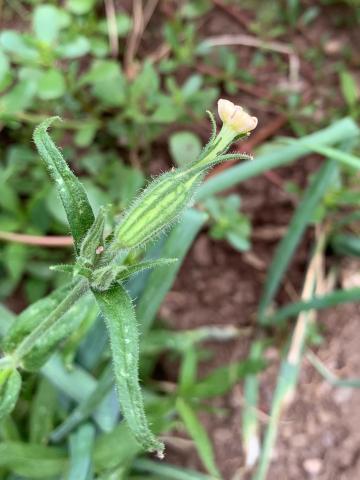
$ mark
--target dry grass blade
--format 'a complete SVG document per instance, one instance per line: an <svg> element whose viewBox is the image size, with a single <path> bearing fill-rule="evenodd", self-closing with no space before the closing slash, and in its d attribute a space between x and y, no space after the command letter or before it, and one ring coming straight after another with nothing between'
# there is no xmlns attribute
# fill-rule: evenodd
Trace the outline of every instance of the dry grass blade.
<svg viewBox="0 0 360 480"><path fill-rule="evenodd" d="M308 330L310 323L314 321L316 312L313 310L308 312L301 312L297 320L288 351L287 357L282 362L272 403L269 422L265 436L258 467L254 475L253 480L263 480L266 478L270 464L272 455L276 442L280 419L283 412L290 404L293 398L300 370L304 347ZM324 284L323 279L323 254L325 243L325 236L323 232L319 237L315 250L307 271L301 296L302 300L309 300L313 294L315 288L319 294Z"/></svg>
<svg viewBox="0 0 360 480"><path fill-rule="evenodd" d="M116 12L114 2L113 0L104 0L107 21L110 50L113 57L117 57L119 52L119 44L118 31L116 19Z"/></svg>

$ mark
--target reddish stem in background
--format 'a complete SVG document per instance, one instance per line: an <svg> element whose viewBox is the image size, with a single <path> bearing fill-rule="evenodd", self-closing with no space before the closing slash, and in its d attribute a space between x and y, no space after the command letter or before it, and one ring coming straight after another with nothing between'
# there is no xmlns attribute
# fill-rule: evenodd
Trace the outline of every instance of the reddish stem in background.
<svg viewBox="0 0 360 480"><path fill-rule="evenodd" d="M69 247L73 245L73 240L71 236L37 236L33 235L21 234L9 232L0 232L0 239L29 245L41 246L53 248L62 247Z"/></svg>

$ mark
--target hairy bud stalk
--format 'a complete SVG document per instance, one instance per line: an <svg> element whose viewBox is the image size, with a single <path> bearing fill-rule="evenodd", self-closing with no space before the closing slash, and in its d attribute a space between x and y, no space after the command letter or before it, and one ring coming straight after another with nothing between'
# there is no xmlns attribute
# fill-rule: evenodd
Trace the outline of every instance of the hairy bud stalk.
<svg viewBox="0 0 360 480"><path fill-rule="evenodd" d="M129 249L136 248L144 244L174 222L190 203L194 193L207 171L215 164L228 158L223 156L235 138L248 135L250 131L256 127L257 121L256 117L251 117L240 107L226 100L219 100L218 106L219 114L224 123L218 135L214 136L199 159L187 166L165 173L152 182L136 200L123 217L115 233L112 249Z"/></svg>

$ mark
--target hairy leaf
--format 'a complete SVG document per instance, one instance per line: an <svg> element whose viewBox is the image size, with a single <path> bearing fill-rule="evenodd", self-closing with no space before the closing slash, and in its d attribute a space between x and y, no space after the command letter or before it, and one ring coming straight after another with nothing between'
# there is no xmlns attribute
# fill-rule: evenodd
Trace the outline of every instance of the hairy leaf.
<svg viewBox="0 0 360 480"><path fill-rule="evenodd" d="M119 284L103 292L93 290L94 294L104 318L109 332L113 361L115 378L122 411L130 429L139 443L145 450L163 452L164 446L154 436L149 428L144 409L138 374L139 348L139 338L134 309L130 297L123 287Z"/></svg>
<svg viewBox="0 0 360 480"><path fill-rule="evenodd" d="M62 156L59 150L53 142L47 132L48 127L59 117L51 117L40 124L34 131L34 140L40 155L45 162L48 170L55 183L66 213L72 235L75 243L76 251L79 252L81 242L94 221L94 215L85 190L83 186L72 172Z"/></svg>

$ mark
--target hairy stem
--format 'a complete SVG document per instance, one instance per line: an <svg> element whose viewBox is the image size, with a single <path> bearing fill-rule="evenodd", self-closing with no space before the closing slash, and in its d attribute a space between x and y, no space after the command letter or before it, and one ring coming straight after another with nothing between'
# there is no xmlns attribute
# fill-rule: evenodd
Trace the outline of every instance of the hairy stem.
<svg viewBox="0 0 360 480"><path fill-rule="evenodd" d="M39 340L44 335L49 331L70 308L85 292L87 289L87 282L82 280L74 286L74 287L58 306L54 309L52 313L31 332L18 346L12 355L13 361L14 363L18 364L21 360L32 348Z"/></svg>

